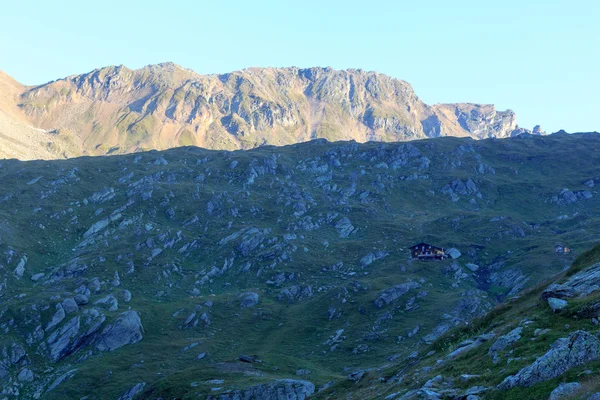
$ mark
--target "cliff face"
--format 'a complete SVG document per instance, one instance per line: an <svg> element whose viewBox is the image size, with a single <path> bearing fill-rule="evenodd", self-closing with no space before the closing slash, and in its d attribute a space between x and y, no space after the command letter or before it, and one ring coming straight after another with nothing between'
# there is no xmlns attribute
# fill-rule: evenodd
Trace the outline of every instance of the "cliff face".
<svg viewBox="0 0 600 400"><path fill-rule="evenodd" d="M499 112L492 105L454 104L430 106L421 101L408 83L378 73L355 70L336 71L330 68L253 68L221 75L201 75L171 63L166 63L133 70L121 66L98 69L86 74L70 77L32 88L24 88L18 97L18 104L24 117L33 125L70 138L71 142L79 144L81 154L125 153L145 149L164 149L187 145L195 145L212 149L247 149L265 144L284 145L320 138L331 140L382 141L401 141L442 136L469 136L477 139L510 136L517 130L514 112Z"/></svg>

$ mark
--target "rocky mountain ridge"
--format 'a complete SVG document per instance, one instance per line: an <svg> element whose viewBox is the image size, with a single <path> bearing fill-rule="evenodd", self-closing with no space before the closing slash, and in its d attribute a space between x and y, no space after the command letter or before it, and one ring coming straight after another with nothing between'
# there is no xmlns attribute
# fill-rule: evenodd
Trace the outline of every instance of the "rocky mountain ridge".
<svg viewBox="0 0 600 400"><path fill-rule="evenodd" d="M164 63L133 70L120 66L100 68L85 74L72 76L35 87L23 87L6 76L0 77L0 84L11 87L10 96L4 96L0 106L0 112L5 113L12 123L4 127L0 124L0 134L7 135L16 130L30 134L35 133L35 137L26 139L31 155L22 155L7 138L2 143L4 157L37 158L56 158L86 155L120 154L153 149L162 150L191 144L210 149L249 149L264 145L287 145L314 139L370 141L403 141L444 136L471 137L476 139L511 137L528 131L517 126L515 113L510 110L498 112L493 105L467 104L440 104L429 106L421 101L407 82L378 73L352 69L340 71L329 68L252 68L219 75L201 75L172 63Z"/></svg>

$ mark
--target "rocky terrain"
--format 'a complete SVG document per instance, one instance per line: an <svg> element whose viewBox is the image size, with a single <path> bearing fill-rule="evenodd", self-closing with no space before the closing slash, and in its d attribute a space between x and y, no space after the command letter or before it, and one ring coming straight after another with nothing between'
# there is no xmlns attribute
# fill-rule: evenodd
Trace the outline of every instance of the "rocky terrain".
<svg viewBox="0 0 600 400"><path fill-rule="evenodd" d="M311 142L282 147L265 146L247 151L213 151L190 147L133 154L48 161L0 160L0 398L80 399L191 398L213 399L398 398L414 396L469 398L530 394L530 398L544 398L562 382L581 392L594 390L588 383L598 376L595 304L597 268L594 255L583 255L573 269L564 272L574 259L600 239L600 196L597 192L600 137L596 134L557 134L548 136L523 135L509 139L441 138L403 143ZM452 257L442 262L412 262L407 248L422 241L445 247ZM558 242L573 248L573 254L556 255L553 248ZM504 309L495 305L520 295ZM555 283L545 281L562 273Z"/></svg>
<svg viewBox="0 0 600 400"><path fill-rule="evenodd" d="M578 399L595 400L600 398L600 259L600 244L580 256L570 269L558 276L552 284L543 283L491 311L486 317L473 320L471 324L448 332L420 354L396 364L365 371L353 388L347 386L336 395L350 390L352 398L419 399L543 399L557 400ZM557 308L557 299L561 300ZM583 281L585 289L581 290Z"/></svg>
<svg viewBox="0 0 600 400"><path fill-rule="evenodd" d="M0 156L23 159L48 159L90 155L121 154L154 149L160 150L191 145L212 149L249 149L264 145L287 145L314 139L370 141L403 141L444 136L472 137L476 139L511 137L528 131L517 126L515 114L511 111L497 111L493 105L467 104L441 104L430 106L421 101L408 83L379 73L356 70L337 71L330 68L253 68L220 75L201 75L171 63L165 63L132 70L122 66L101 68L82 75L72 76L35 87L22 86L6 75L0 73ZM534 133L542 133L538 126Z"/></svg>

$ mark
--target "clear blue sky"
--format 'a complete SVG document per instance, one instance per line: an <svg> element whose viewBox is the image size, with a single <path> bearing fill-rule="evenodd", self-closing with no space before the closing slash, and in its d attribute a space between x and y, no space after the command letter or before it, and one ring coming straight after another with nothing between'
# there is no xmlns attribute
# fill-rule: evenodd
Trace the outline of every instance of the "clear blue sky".
<svg viewBox="0 0 600 400"><path fill-rule="evenodd" d="M501 1L467 0L355 1L351 0L255 1L112 1L6 1L0 13L0 68L24 84L37 84L107 65L122 64L132 68L169 60L201 73L221 73L252 66L330 66L338 69L359 68L381 72L410 82L420 97L428 103L447 102L476 102L496 104L500 109L510 108L517 112L519 125L530 128L539 123L546 130L588 131L600 129L600 2L596 0L505 0Z"/></svg>

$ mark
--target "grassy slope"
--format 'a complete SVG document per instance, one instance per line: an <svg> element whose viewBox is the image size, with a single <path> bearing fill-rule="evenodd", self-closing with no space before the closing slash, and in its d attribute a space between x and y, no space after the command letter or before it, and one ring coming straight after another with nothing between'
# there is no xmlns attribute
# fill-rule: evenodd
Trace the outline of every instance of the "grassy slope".
<svg viewBox="0 0 600 400"><path fill-rule="evenodd" d="M579 329L591 332L598 330L587 318L581 318L577 315L588 305L600 301L600 293L583 298L570 300L568 309L554 314L545 301L540 298L541 293L551 283L564 281L567 277L600 261L600 244L579 256L568 270L547 281L527 290L518 297L491 310L485 317L476 319L470 323L447 333L422 352L435 352L432 356L420 358L416 363L404 363L386 368L379 373L389 379L401 372L405 383L395 384L390 379L391 384L377 384L371 375L370 383L362 383L363 388L357 391L357 386L347 383L339 388L331 389L334 397L341 397L341 393L348 391L350 398L378 397L419 387L436 375L454 379L456 387L466 389L474 386L495 387L508 376L514 374L546 352L557 339L568 336L572 332ZM527 399L547 399L551 391L563 382L581 382L583 387L579 395L600 391L600 360L570 370L560 377L540 383L528 388L516 388L506 391L493 391L486 394L483 398L512 400ZM494 332L499 336L509 332L519 326L524 327L521 339L505 351L501 362L494 365L488 351L494 339L448 362L437 365L437 361L457 348L458 344L465 340L486 333ZM533 332L537 329L549 329L549 333L535 337ZM462 383L460 376L466 374L479 376Z"/></svg>
<svg viewBox="0 0 600 400"><path fill-rule="evenodd" d="M391 354L406 355L416 349L423 353L421 338L438 324L441 314L451 311L463 292L479 288L490 289L485 275L475 276L455 288L444 270L451 262L428 264L408 261L405 249L421 239L467 251L472 243L485 247L459 260L462 266L469 260L485 266L503 261L500 271L518 267L534 283L552 276L571 261L568 257L557 258L551 251L555 241L564 241L579 251L598 238L598 198L564 207L546 201L563 188L584 189L582 182L595 176L598 155L588 151L598 139L581 135L478 142L448 138L413 143L432 161L429 170L420 171L409 164L394 171L377 166L401 144L361 144L352 158L342 159L343 167L334 170L332 183L348 189L350 173L358 173L357 192L346 205L333 203L337 195L314 185L316 175L299 171L299 161L317 159L323 164L340 144L316 142L276 149L267 147L247 152L223 153L188 148L141 154L141 161L134 165L134 155L47 162L4 161L0 173L5 193L12 195L0 206L0 251L10 247L29 257L25 279L17 281L12 274L16 261L2 265L9 283L3 293L2 310L20 325L24 319L20 309L33 303L52 307L41 312L44 324L52 317L53 295L67 296L81 283L76 279L55 285L32 284L28 277L37 272L47 272L78 255L90 265L84 279L96 276L109 282L115 270L121 275L121 288L107 288L92 301L112 291L118 297L124 288L134 293L131 304L122 303L119 312L129 307L141 313L146 333L142 342L114 353L96 354L85 363L76 363L79 354L65 359L41 377L78 367L78 373L46 398L74 397L83 391L101 397L115 397L137 382L145 381L156 396L191 398L210 391L209 379L225 379L225 389L279 377L294 377L296 369L307 368L314 371L308 379L319 385L331 380L340 381L353 369L381 366ZM349 216L359 232L342 240L332 226L325 224L319 231L297 231L296 251L272 270L255 254L248 258L255 263L250 273L236 272L245 259L231 246L219 247L215 242L240 229L255 226L272 229L270 236L281 237L296 220L284 200L290 195L282 191L291 181L317 201L306 213L315 219L331 211ZM124 213L124 218L141 218L128 230L115 230L94 245L74 251L89 226L126 202L127 184L118 184L117 179L133 171L135 180L160 172L177 176L177 183L156 182L151 201L139 201ZM403 306L409 295L381 311L374 308L372 302L384 288L423 277L428 296L418 301L419 310L406 312ZM175 248L148 262L149 249L133 250L137 244L164 231L173 236L180 230L186 241L197 239L201 248L188 257L179 256ZM279 289L264 283L277 272L300 273L297 283L313 286L315 296L289 305L276 299ZM474 179L484 196L473 206L464 195L456 204L438 190L454 179ZM253 158L261 162L275 153L280 154L278 174L261 176L244 188L242 182ZM236 257L231 271L200 288L200 296L190 295L191 287L214 265L220 266L234 253ZM195 307L210 299L216 306L202 308L213 320L208 328L178 329ZM260 292L262 301L256 308L241 310L235 296L244 289ZM116 187L116 197L106 203L84 205L81 200L106 187ZM207 202L222 192L236 205L223 201L224 215L207 215ZM391 254L361 271L357 261L374 249L386 250ZM345 329L346 339L334 353L322 344L339 328ZM381 323L381 336L373 342L362 339L386 311L394 317ZM264 363L242 368L234 361L240 353L260 355ZM131 253L137 272L127 276L118 255ZM11 328L0 343L21 339L26 332ZM398 343L397 339L419 324L422 334ZM45 364L44 357L31 347L30 355L36 368ZM476 171L480 162L493 166L497 173L480 175ZM488 300L507 294L508 287L493 287ZM344 261L343 272L324 272L320 269ZM69 178L65 184L55 183L76 167L78 180ZM333 305L342 315L330 321L326 311ZM358 344L367 344L370 350L363 354L352 354ZM170 162L165 166L150 164L159 154ZM178 215L170 221L163 211L174 206ZM193 214L201 216L197 225L183 226ZM371 191L368 202L358 201L359 192ZM429 175L427 180L405 180L412 174ZM515 226L523 226L525 237L512 235ZM472 144L476 152L461 153L460 146ZM203 362L193 360L203 350L210 354ZM175 263L182 273L162 273ZM192 342L202 343L185 353L181 349ZM240 210L240 218L227 213L235 206ZM200 186L194 178L202 173L207 178ZM174 196L167 205L160 205L172 191ZM107 209L99 217L93 215L99 207ZM569 214L566 220L556 221L557 215ZM229 168L232 160L240 162L236 169ZM154 225L150 233L143 228L146 223ZM42 175L38 184L25 184ZM373 183L379 181L386 185L383 190ZM506 217L498 222L489 222L497 216Z"/></svg>

